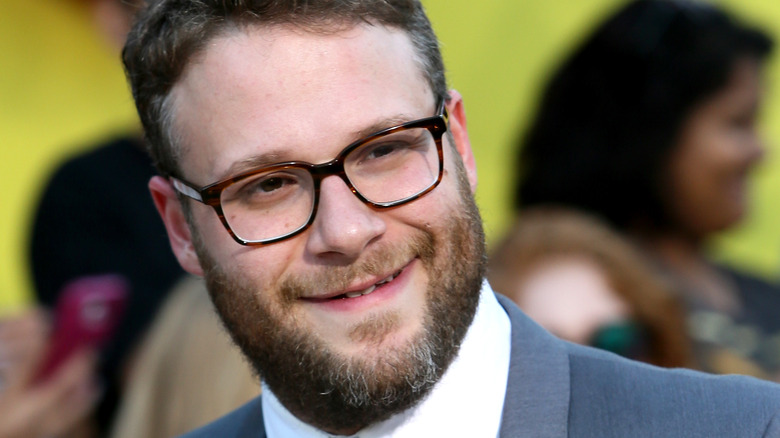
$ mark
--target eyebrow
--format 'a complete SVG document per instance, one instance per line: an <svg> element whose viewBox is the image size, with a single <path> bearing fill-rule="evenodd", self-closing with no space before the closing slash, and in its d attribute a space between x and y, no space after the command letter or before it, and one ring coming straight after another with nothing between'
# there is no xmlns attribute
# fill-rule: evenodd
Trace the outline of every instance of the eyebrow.
<svg viewBox="0 0 780 438"><path fill-rule="evenodd" d="M369 136L377 132L406 123L416 120L407 115L399 115L401 114L388 118L386 118L354 133L354 138L353 142Z"/></svg>
<svg viewBox="0 0 780 438"><path fill-rule="evenodd" d="M300 161L305 160L295 160L290 157L290 152L296 148L293 148L272 150L268 152L244 158L233 163L223 172L220 175L217 180L222 181L242 174L246 172L264 167L268 167L281 162ZM353 140L344 144L342 149L338 153L353 143L380 131L416 120L407 115L399 114L374 123L363 129L356 131L352 134Z"/></svg>
<svg viewBox="0 0 780 438"><path fill-rule="evenodd" d="M277 163L291 161L290 159L285 159L288 152L280 149L244 158L233 163L218 177L218 181L222 181L234 177L251 170L270 166Z"/></svg>

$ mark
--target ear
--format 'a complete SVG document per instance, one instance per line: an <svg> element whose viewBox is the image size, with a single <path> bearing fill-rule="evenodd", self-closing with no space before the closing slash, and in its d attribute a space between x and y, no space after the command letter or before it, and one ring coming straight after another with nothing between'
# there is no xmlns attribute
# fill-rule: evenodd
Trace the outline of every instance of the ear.
<svg viewBox="0 0 780 438"><path fill-rule="evenodd" d="M476 192L477 182L477 172L476 165L467 131L467 124L464 106L462 96L455 90L449 90L450 100L446 103L446 107L449 114L449 129L455 142L455 147L465 168L470 185L472 193Z"/></svg>
<svg viewBox="0 0 780 438"><path fill-rule="evenodd" d="M192 274L202 276L203 272L193 244L191 231L177 194L169 181L161 176L155 176L150 180L148 185L155 205L165 225L171 246L174 253L183 269Z"/></svg>

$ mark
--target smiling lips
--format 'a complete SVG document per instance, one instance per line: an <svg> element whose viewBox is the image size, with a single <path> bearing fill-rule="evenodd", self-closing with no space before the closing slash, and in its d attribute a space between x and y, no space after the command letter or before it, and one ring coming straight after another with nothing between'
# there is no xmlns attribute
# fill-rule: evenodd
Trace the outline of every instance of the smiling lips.
<svg viewBox="0 0 780 438"><path fill-rule="evenodd" d="M403 271L405 267L404 267L385 278L364 289L334 294L329 294L328 296L314 297L300 297L305 300L312 302L325 302L335 300L340 300L368 295L375 291L377 288L390 282L399 276Z"/></svg>
<svg viewBox="0 0 780 438"><path fill-rule="evenodd" d="M386 278L374 284L363 290L359 291L354 291L346 293L333 298L354 298L360 296L367 295L371 293L378 287L391 281L399 275L401 271L400 270Z"/></svg>

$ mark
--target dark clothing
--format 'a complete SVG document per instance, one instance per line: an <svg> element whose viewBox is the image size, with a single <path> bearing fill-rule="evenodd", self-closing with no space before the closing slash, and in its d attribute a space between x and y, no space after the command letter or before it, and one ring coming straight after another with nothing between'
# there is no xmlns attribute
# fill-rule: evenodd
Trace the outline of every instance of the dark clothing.
<svg viewBox="0 0 780 438"><path fill-rule="evenodd" d="M746 374L773 380L780 378L780 318L777 313L780 308L780 286L761 279L726 267L718 266L718 270L731 284L736 291L740 309L734 315L717 311L692 299L688 299L689 313L688 320L697 360L703 370L720 374L727 373Z"/></svg>
<svg viewBox="0 0 780 438"><path fill-rule="evenodd" d="M780 385L747 377L710 375L688 370L669 370L631 361L603 351L568 343L552 336L526 317L509 299L499 296L499 301L508 313L512 325L510 366L500 432L500 437L576 437L583 438L702 437L780 437ZM226 437L266 437L260 396L243 407L213 423L186 435L187 438Z"/></svg>
<svg viewBox="0 0 780 438"><path fill-rule="evenodd" d="M31 259L34 284L38 299L46 307L54 307L62 287L69 281L81 276L116 272L126 277L131 289L124 316L114 337L104 351L102 371L110 395L124 360L148 325L170 288L183 272L171 251L165 229L153 204L147 187L149 180L156 172L138 139L122 138L69 160L56 171L46 188L36 214L32 236Z"/></svg>

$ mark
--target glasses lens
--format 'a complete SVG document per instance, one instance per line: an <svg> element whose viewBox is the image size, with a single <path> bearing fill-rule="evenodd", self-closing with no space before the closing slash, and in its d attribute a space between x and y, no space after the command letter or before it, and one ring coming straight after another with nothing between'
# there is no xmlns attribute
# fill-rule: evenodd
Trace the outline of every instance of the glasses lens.
<svg viewBox="0 0 780 438"><path fill-rule="evenodd" d="M312 177L307 170L294 167L288 167L250 176L227 187L221 194L221 202L223 213L232 231L241 239L253 242L263 241L283 236L297 230L306 224L313 210L314 193Z"/></svg>
<svg viewBox="0 0 780 438"><path fill-rule="evenodd" d="M350 152L345 161L345 172L357 191L368 200L377 204L389 204L414 197L434 185L438 179L440 166L437 146L434 137L427 128L412 128L395 131L371 140Z"/></svg>

